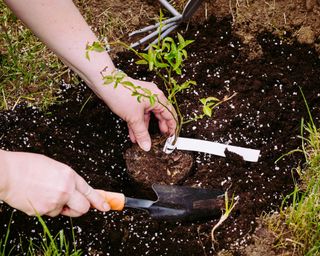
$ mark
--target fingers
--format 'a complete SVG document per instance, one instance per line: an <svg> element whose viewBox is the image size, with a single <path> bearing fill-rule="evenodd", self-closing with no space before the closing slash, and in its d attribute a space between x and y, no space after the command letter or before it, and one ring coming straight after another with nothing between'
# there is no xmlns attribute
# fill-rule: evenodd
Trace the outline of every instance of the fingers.
<svg viewBox="0 0 320 256"><path fill-rule="evenodd" d="M148 127L145 123L143 119L139 119L132 122L128 122L129 132L129 136L130 134L130 129L132 133L132 134L130 137L130 139L133 135L135 140L142 149L146 151L149 151L151 147L151 139L148 131Z"/></svg>
<svg viewBox="0 0 320 256"><path fill-rule="evenodd" d="M66 205L69 208L76 211L81 214L79 216L86 213L90 208L90 203L86 197L81 193L76 190L72 195Z"/></svg>
<svg viewBox="0 0 320 256"><path fill-rule="evenodd" d="M92 188L81 176L77 175L76 178L76 188L89 205L90 208L90 204L96 209L100 210L101 211L106 211L110 210L110 206L108 204L104 199L102 195ZM82 211L78 208L72 207L68 202L67 206L72 209L76 210L76 211L80 212ZM87 210L88 211L89 207Z"/></svg>
<svg viewBox="0 0 320 256"><path fill-rule="evenodd" d="M173 135L175 132L177 124L176 123L176 115L174 110L170 113L168 110L163 107L162 108L158 110L156 109L153 111L155 116L158 120L160 131L164 134Z"/></svg>
<svg viewBox="0 0 320 256"><path fill-rule="evenodd" d="M51 211L46 213L46 215L50 216L51 217L56 217L57 216L62 212L63 208L64 207L59 207L61 208L57 208Z"/></svg>
<svg viewBox="0 0 320 256"><path fill-rule="evenodd" d="M136 143L136 141L133 131L128 124L127 124L129 132L129 136L132 143Z"/></svg>
<svg viewBox="0 0 320 256"><path fill-rule="evenodd" d="M61 210L60 214L63 215L71 217L78 217L82 215L82 214L74 210L67 207L64 207L62 211Z"/></svg>

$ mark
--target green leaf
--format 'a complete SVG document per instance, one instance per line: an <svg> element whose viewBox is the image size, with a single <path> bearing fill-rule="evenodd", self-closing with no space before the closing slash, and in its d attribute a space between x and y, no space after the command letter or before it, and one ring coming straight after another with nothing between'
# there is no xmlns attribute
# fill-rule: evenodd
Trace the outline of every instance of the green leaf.
<svg viewBox="0 0 320 256"><path fill-rule="evenodd" d="M135 62L137 65L144 65L148 64L148 61L144 59L142 60L142 59Z"/></svg>
<svg viewBox="0 0 320 256"><path fill-rule="evenodd" d="M174 71L177 73L175 74L181 75L182 73L181 69L180 68L176 68Z"/></svg>
<svg viewBox="0 0 320 256"><path fill-rule="evenodd" d="M149 89L141 87L140 88L141 90L148 95L152 95L152 93Z"/></svg>
<svg viewBox="0 0 320 256"><path fill-rule="evenodd" d="M170 50L170 43L163 41L162 43L161 52L165 51L165 49L168 53Z"/></svg>
<svg viewBox="0 0 320 256"><path fill-rule="evenodd" d="M212 97L207 97L206 100L206 102L212 101L219 102L220 100L218 98L214 97L210 96Z"/></svg>
<svg viewBox="0 0 320 256"><path fill-rule="evenodd" d="M114 82L114 80L113 76L109 75L108 76L104 76L103 78L105 86L106 85L110 84Z"/></svg>
<svg viewBox="0 0 320 256"><path fill-rule="evenodd" d="M126 78L126 74L124 72L120 71L118 71L114 76L114 78L120 82L125 76Z"/></svg>
<svg viewBox="0 0 320 256"><path fill-rule="evenodd" d="M209 107L205 105L203 108L203 113L208 116L211 117L212 115L212 109Z"/></svg>
<svg viewBox="0 0 320 256"><path fill-rule="evenodd" d="M182 88L179 90L183 90L189 88L190 88L191 85L196 85L196 82L192 80L188 80L190 81L187 81L182 84L181 84L180 88Z"/></svg>
<svg viewBox="0 0 320 256"><path fill-rule="evenodd" d="M182 51L181 49L182 56L183 54L184 59L187 59L188 57L187 52L184 48Z"/></svg>
<svg viewBox="0 0 320 256"><path fill-rule="evenodd" d="M90 51L102 52L105 51L105 48L101 42L96 41L94 42L93 42L90 48Z"/></svg>
<svg viewBox="0 0 320 256"><path fill-rule="evenodd" d="M128 81L122 81L121 84L125 86L135 88L135 86L132 82Z"/></svg>
<svg viewBox="0 0 320 256"><path fill-rule="evenodd" d="M90 61L89 51L87 50L86 49L85 57Z"/></svg>
<svg viewBox="0 0 320 256"><path fill-rule="evenodd" d="M178 38L179 42L179 47L181 47L181 49L185 47L185 41L181 34L179 33L177 33Z"/></svg>
<svg viewBox="0 0 320 256"><path fill-rule="evenodd" d="M114 84L114 88L117 88L119 84L119 81L117 79Z"/></svg>
<svg viewBox="0 0 320 256"><path fill-rule="evenodd" d="M149 57L150 56L146 53L139 53L139 57L148 61Z"/></svg>
<svg viewBox="0 0 320 256"><path fill-rule="evenodd" d="M203 105L206 105L207 100L205 99L207 98L201 98L200 101Z"/></svg>
<svg viewBox="0 0 320 256"><path fill-rule="evenodd" d="M153 95L149 97L149 99L151 106L154 106L155 102L155 97Z"/></svg>
<svg viewBox="0 0 320 256"><path fill-rule="evenodd" d="M178 75L179 74L181 74L180 65L181 67L182 61L182 55L180 51L177 51L176 57L176 61L173 67L174 71L176 71ZM180 73L178 73L177 71L179 68L180 72Z"/></svg>
<svg viewBox="0 0 320 256"><path fill-rule="evenodd" d="M160 68L165 68L169 66L167 63L163 63L160 58L160 61L158 60L159 58L156 57L155 60L155 64L154 62L155 66L155 67Z"/></svg>
<svg viewBox="0 0 320 256"><path fill-rule="evenodd" d="M164 38L163 41L163 42L167 43L165 42L174 43L175 45L174 39L171 37L168 36Z"/></svg>
<svg viewBox="0 0 320 256"><path fill-rule="evenodd" d="M185 43L184 47L182 48L184 48L190 44L194 42L194 40L186 40Z"/></svg>
<svg viewBox="0 0 320 256"><path fill-rule="evenodd" d="M149 66L149 70L152 71L154 66L154 62L155 56L154 51L152 47L151 46L148 50L148 58Z"/></svg>

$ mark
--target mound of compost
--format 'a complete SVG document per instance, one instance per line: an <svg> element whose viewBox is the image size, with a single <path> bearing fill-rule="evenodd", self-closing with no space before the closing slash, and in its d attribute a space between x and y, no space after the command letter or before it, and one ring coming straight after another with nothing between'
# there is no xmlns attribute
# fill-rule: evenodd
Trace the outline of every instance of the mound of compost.
<svg viewBox="0 0 320 256"><path fill-rule="evenodd" d="M189 115L201 112L200 98L210 96L221 98L237 93L231 100L221 105L215 110L212 118L191 123L183 127L181 136L213 141L262 150L258 163L245 162L237 155L228 153L226 158L195 152L193 169L183 180L181 185L228 190L238 197L238 204L228 219L215 231L216 241L213 248L210 234L212 227L217 223L217 219L188 223L157 221L150 219L147 213L137 210L127 209L121 212L102 213L92 210L87 214L71 220L66 217L44 218L53 234L64 228L69 237L74 228L77 246L89 255L212 255L223 249L229 250L235 255L241 254L241 249L251 242L251 236L257 225L256 219L261 213L276 210L285 195L293 189L292 169L303 163L303 155L291 154L274 163L279 157L301 145L300 132L301 118L308 119L307 109L299 88L304 92L315 122L319 127L320 67L319 59L313 48L295 43L287 44L286 38L276 38L268 34L261 34L257 39L263 50L263 55L260 59L248 60L240 40L232 32L230 20L217 21L212 17L205 25L189 28L183 37L196 40L188 49L189 57L183 69L183 76L177 78L178 82L190 79L197 81L197 85L178 95L182 113ZM2 149L34 152L44 154L69 165L87 180L93 187L113 191L124 192L127 196L152 198L128 173L123 153L132 146L127 135L127 126L84 86L74 88L67 85L62 85L63 103L51 107L45 112L25 106L17 106L14 110L2 111L0 115L0 145ZM42 229L37 219L15 211L10 230L9 245L17 245L28 236L36 242ZM161 82L141 66L135 66L133 54L125 52L120 54L116 61L121 69L133 77L155 81L161 88ZM6 204L0 204L0 238L5 232L13 210ZM16 254L22 254L27 244L14 248ZM159 132L154 121L150 128L152 135Z"/></svg>

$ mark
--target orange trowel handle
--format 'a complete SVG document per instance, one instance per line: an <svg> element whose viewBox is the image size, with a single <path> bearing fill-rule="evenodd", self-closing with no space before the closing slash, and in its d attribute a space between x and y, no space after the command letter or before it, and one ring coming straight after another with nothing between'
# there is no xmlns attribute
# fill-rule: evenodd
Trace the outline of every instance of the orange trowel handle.
<svg viewBox="0 0 320 256"><path fill-rule="evenodd" d="M112 192L101 190L97 190L104 198L106 202L110 205L111 209L111 210L115 210L119 211L123 210L123 209L125 205L125 195L121 193Z"/></svg>

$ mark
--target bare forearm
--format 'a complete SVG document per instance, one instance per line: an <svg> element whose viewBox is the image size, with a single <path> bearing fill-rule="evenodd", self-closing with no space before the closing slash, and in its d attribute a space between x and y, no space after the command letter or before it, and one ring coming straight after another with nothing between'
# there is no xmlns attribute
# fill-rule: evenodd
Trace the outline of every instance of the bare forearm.
<svg viewBox="0 0 320 256"><path fill-rule="evenodd" d="M69 66L79 74L88 84L92 89L101 83L101 78L100 71L107 67L111 71L115 68L107 52L99 53L90 53L92 57L90 63L85 57L85 52L86 44L98 40L76 7L71 0L4 0L7 4L24 23L50 48Z"/></svg>
<svg viewBox="0 0 320 256"><path fill-rule="evenodd" d="M4 200L4 194L6 190L7 176L8 176L4 166L5 166L5 161L7 161L6 156L7 156L7 152L3 150L0 149L0 200Z"/></svg>

